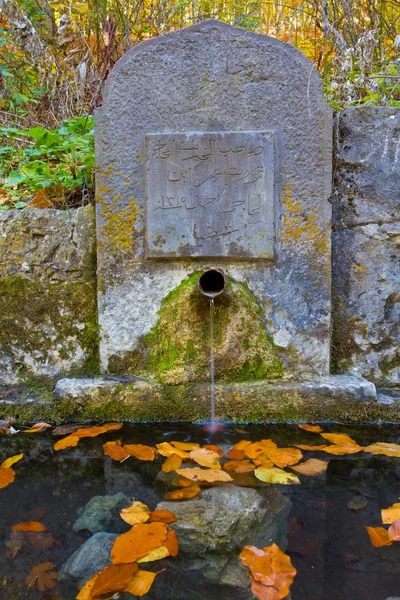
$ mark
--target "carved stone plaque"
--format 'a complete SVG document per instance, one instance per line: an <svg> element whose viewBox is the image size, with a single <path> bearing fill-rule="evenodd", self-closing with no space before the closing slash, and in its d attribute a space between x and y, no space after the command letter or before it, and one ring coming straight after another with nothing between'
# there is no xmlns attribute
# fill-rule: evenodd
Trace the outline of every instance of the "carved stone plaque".
<svg viewBox="0 0 400 600"><path fill-rule="evenodd" d="M155 133L146 135L146 257L154 258L205 257L222 257L262 259L273 258L274 219L274 170L275 158L273 133L255 131L219 132Z"/></svg>

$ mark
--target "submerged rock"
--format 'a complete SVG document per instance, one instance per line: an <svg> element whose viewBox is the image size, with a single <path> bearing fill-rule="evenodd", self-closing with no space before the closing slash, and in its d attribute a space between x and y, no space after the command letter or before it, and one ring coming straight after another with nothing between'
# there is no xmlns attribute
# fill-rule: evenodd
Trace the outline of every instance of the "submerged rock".
<svg viewBox="0 0 400 600"><path fill-rule="evenodd" d="M86 581L102 570L111 563L110 552L115 540L119 535L112 533L99 532L90 537L81 547L70 556L60 569L58 581L63 582L68 582L73 583L78 587L83 586Z"/></svg>
<svg viewBox="0 0 400 600"><path fill-rule="evenodd" d="M77 513L79 517L73 525L72 529L77 533L87 531L93 534L99 532L105 532L122 533L127 530L127 525L119 516L120 510L131 503L130 498L121 492L115 495L97 496L90 499L85 507L78 509Z"/></svg>

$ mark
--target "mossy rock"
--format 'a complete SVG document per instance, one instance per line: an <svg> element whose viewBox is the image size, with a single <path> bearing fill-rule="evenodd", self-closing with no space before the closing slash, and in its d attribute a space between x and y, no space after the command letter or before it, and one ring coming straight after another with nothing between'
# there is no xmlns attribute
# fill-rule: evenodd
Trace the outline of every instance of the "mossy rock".
<svg viewBox="0 0 400 600"><path fill-rule="evenodd" d="M140 342L136 351L129 353L123 358L116 356L112 357L109 363L110 372L116 374L132 374L154 378L164 384L173 385L198 381L210 381L210 300L198 292L196 284L201 272L196 272L186 279L166 296L162 303L157 324ZM216 381L223 382L270 380L282 377L283 367L271 337L267 335L262 312L253 293L243 284L229 279L225 293L216 298L214 304L214 348Z"/></svg>

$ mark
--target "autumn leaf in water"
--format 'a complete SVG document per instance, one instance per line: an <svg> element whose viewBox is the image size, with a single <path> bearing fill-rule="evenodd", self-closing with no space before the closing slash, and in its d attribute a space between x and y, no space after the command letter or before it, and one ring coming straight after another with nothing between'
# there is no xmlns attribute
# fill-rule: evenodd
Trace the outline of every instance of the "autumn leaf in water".
<svg viewBox="0 0 400 600"><path fill-rule="evenodd" d="M113 564L124 564L133 562L147 555L150 551L163 545L167 537L167 528L166 524L159 522L146 524L140 523L135 525L126 533L119 536L115 541L110 553Z"/></svg>
<svg viewBox="0 0 400 600"><path fill-rule="evenodd" d="M400 445L392 443L377 442L375 443L363 448L363 451L376 455L382 455L396 457L400 457Z"/></svg>
<svg viewBox="0 0 400 600"><path fill-rule="evenodd" d="M150 512L150 517L149 522L162 522L168 524L178 521L177 520L176 516L170 511L166 510L159 509L161 510L155 510Z"/></svg>
<svg viewBox="0 0 400 600"><path fill-rule="evenodd" d="M110 423L99 426L95 426L87 428L83 428L76 430L73 434L66 437L60 440L53 446L56 451L71 447L76 446L81 438L90 437L96 437L107 432L120 430L123 426L123 423Z"/></svg>
<svg viewBox="0 0 400 600"><path fill-rule="evenodd" d="M27 521L29 522L24 522L13 525L11 529L14 531L39 532L47 531L46 530L47 528L42 523L35 521Z"/></svg>
<svg viewBox="0 0 400 600"><path fill-rule="evenodd" d="M240 460L238 461L228 461L224 463L224 469L228 472L241 473L245 473L252 472L256 468L255 464L248 460Z"/></svg>
<svg viewBox="0 0 400 600"><path fill-rule="evenodd" d="M156 445L158 452L163 456L168 457L175 454L183 459L190 459L190 453L179 448L175 447L169 442L164 442ZM191 451L192 447L190 450Z"/></svg>
<svg viewBox="0 0 400 600"><path fill-rule="evenodd" d="M174 530L168 527L167 532L167 537L162 546L153 550L148 554L142 558L137 560L138 563L152 562L153 561L160 560L169 556L175 557L178 553L179 549L178 539Z"/></svg>
<svg viewBox="0 0 400 600"><path fill-rule="evenodd" d="M180 475L197 482L215 483L216 482L228 482L233 481L229 474L223 471L219 470L207 469L196 468L189 468L177 469L177 473Z"/></svg>
<svg viewBox="0 0 400 600"><path fill-rule="evenodd" d="M287 466L291 466L297 464L301 460L303 456L300 450L296 448L278 448L276 449L267 450L264 454L269 460L279 468L283 468Z"/></svg>
<svg viewBox="0 0 400 600"><path fill-rule="evenodd" d="M304 424L298 424L298 426L299 428L309 432L320 433L323 431L320 426L316 425Z"/></svg>
<svg viewBox="0 0 400 600"><path fill-rule="evenodd" d="M190 458L202 466L207 467L213 469L221 469L221 466L219 462L219 454L210 450L203 448L196 448L190 452Z"/></svg>
<svg viewBox="0 0 400 600"><path fill-rule="evenodd" d="M27 537L28 541L35 547L39 548L43 550L52 548L55 541L53 535L50 533L46 533L28 532Z"/></svg>
<svg viewBox="0 0 400 600"><path fill-rule="evenodd" d="M189 451L189 452L196 448L199 448L199 443L189 442L171 441L171 445L178 449L182 451Z"/></svg>
<svg viewBox="0 0 400 600"><path fill-rule="evenodd" d="M245 449L246 448L252 444L252 442L248 440L241 440L232 446L234 450L244 451Z"/></svg>
<svg viewBox="0 0 400 600"><path fill-rule="evenodd" d="M201 489L196 483L191 485L174 491L169 492L164 495L167 500L179 500L188 499L192 498L196 496L200 493Z"/></svg>
<svg viewBox="0 0 400 600"><path fill-rule="evenodd" d="M227 456L234 461L238 461L244 459L246 455L244 451L233 448L227 452Z"/></svg>
<svg viewBox="0 0 400 600"><path fill-rule="evenodd" d="M171 454L164 462L161 467L163 472L171 472L181 467L182 463L182 458L176 454Z"/></svg>
<svg viewBox="0 0 400 600"><path fill-rule="evenodd" d="M144 557L137 560L138 564L151 562L155 561L160 560L169 556L169 550L164 546L159 546L161 547L155 549L151 551L145 556Z"/></svg>
<svg viewBox="0 0 400 600"><path fill-rule="evenodd" d="M297 448L305 450L311 450L320 451L339 456L357 453L365 449L362 446L358 445L356 441L346 434L339 434L321 433L320 435L325 439L329 441L333 445L322 445L318 446L302 445L297 445Z"/></svg>
<svg viewBox="0 0 400 600"><path fill-rule="evenodd" d="M270 600L280 600L286 597L289 593L289 589L293 581L296 574L296 569L291 565L290 557L284 554L275 543L270 546L260 549L254 546L245 546L239 556L242 563L246 566L250 568L252 578L256 585L252 585L252 590L255 595L262 600L267 598ZM264 594L263 588L271 588Z"/></svg>
<svg viewBox="0 0 400 600"><path fill-rule="evenodd" d="M123 592L131 594L134 596L143 596L148 593L153 583L156 576L164 570L155 573L141 570L139 569L128 583L123 590Z"/></svg>
<svg viewBox="0 0 400 600"><path fill-rule="evenodd" d="M120 513L121 518L126 522L131 525L147 522L150 516L150 510L147 505L139 501L135 501L129 506L121 510Z"/></svg>
<svg viewBox="0 0 400 600"><path fill-rule="evenodd" d="M43 422L42 422L34 424L30 429L21 430L22 433L37 433L45 430L52 427L50 424Z"/></svg>
<svg viewBox="0 0 400 600"><path fill-rule="evenodd" d="M366 529L370 538L372 544L376 547L391 545L393 542L387 530L382 527L373 527L365 526Z"/></svg>
<svg viewBox="0 0 400 600"><path fill-rule="evenodd" d="M388 530L388 533L391 539L395 541L400 541L400 519L398 519L392 523Z"/></svg>
<svg viewBox="0 0 400 600"><path fill-rule="evenodd" d="M132 578L133 574L137 572L138 568L137 563L118 565L113 564L108 566L99 573L91 590L91 597L95 598L100 597L111 592L117 592L122 590L130 580Z"/></svg>
<svg viewBox="0 0 400 600"><path fill-rule="evenodd" d="M0 489L6 487L14 481L16 473L11 467L14 464L23 458L23 453L10 457L3 462L0 466Z"/></svg>
<svg viewBox="0 0 400 600"><path fill-rule="evenodd" d="M274 484L282 484L286 485L291 484L300 484L300 481L297 476L292 473L289 473L277 468L267 468L261 467L254 471L255 476L260 480L267 483Z"/></svg>
<svg viewBox="0 0 400 600"><path fill-rule="evenodd" d="M120 440L116 441L112 441L108 442L103 445L104 454L112 458L113 460L120 461L124 460L131 455L123 448Z"/></svg>
<svg viewBox="0 0 400 600"><path fill-rule="evenodd" d="M397 520L400 519L400 503L395 503L390 507L386 509L382 509L381 512L382 520L383 524L391 524Z"/></svg>
<svg viewBox="0 0 400 600"><path fill-rule="evenodd" d="M307 476L314 476L326 472L328 466L328 462L323 460L315 459L309 459L297 465L291 466L292 469L301 474Z"/></svg>
<svg viewBox="0 0 400 600"><path fill-rule="evenodd" d="M224 457L224 451L218 446L211 444L207 444L202 447L208 450L210 450L216 453L220 458Z"/></svg>
<svg viewBox="0 0 400 600"><path fill-rule="evenodd" d="M243 451L247 457L251 459L255 459L262 454L263 454L264 450L263 446L256 442L252 443L251 443L245 447Z"/></svg>
<svg viewBox="0 0 400 600"><path fill-rule="evenodd" d="M25 535L21 532L17 532L13 531L10 536L10 538L5 544L7 548L6 556L10 559L14 559L16 555L20 552L25 542Z"/></svg>
<svg viewBox="0 0 400 600"><path fill-rule="evenodd" d="M130 444L128 445L123 445L123 449L131 456L143 461L153 461L155 457L155 452L154 448L146 445L138 444Z"/></svg>
<svg viewBox="0 0 400 600"><path fill-rule="evenodd" d="M55 567L54 563L49 562L45 562L33 567L33 568L25 580L25 584L28 589L30 589L36 586L38 590L43 592L47 589L53 589L56 585L56 581L58 577L57 572L53 571Z"/></svg>

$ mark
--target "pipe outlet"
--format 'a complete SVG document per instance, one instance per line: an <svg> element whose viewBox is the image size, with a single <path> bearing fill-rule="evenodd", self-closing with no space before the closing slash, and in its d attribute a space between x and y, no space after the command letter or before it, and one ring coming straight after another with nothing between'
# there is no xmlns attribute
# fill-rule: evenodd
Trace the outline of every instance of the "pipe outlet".
<svg viewBox="0 0 400 600"><path fill-rule="evenodd" d="M210 298L214 298L224 292L226 287L227 279L225 274L222 270L218 269L208 269L204 271L197 281L197 288L201 294Z"/></svg>

